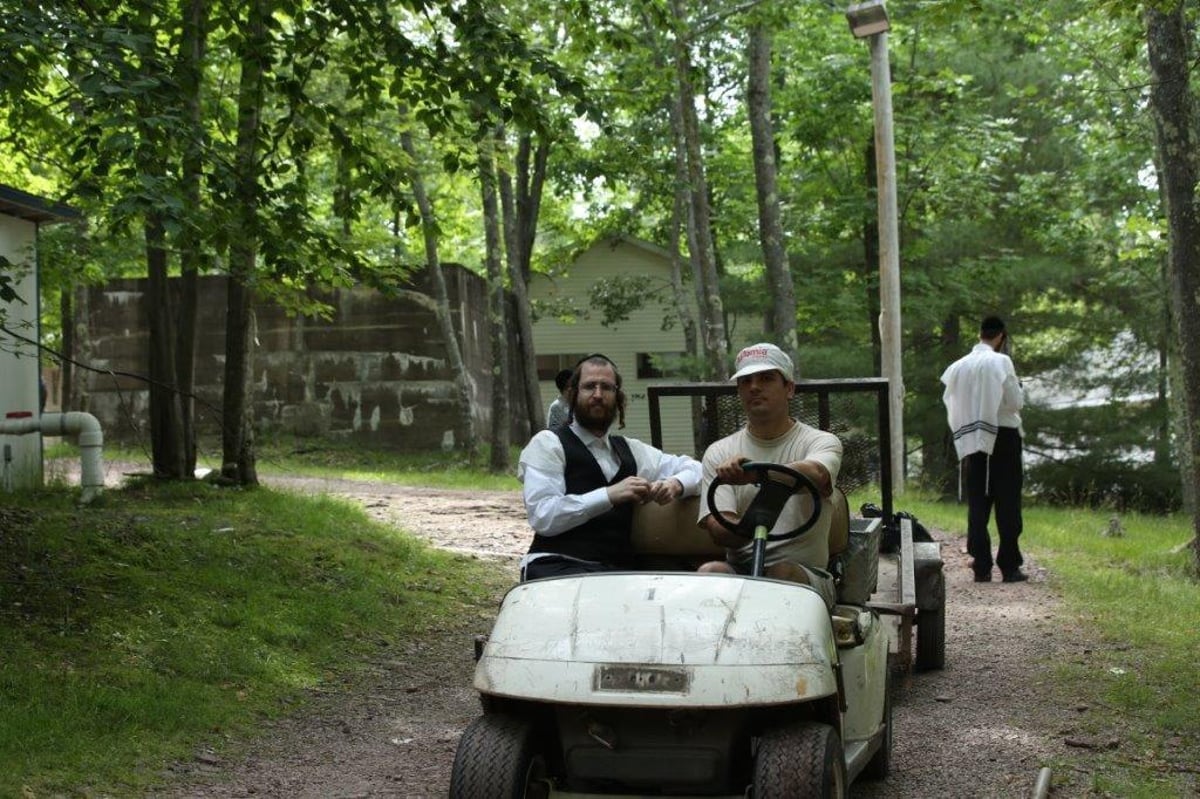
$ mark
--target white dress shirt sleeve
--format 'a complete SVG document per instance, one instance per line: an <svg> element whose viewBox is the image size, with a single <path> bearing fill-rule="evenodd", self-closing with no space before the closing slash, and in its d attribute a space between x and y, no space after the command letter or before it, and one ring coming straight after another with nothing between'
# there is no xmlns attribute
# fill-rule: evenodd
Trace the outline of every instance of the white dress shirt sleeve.
<svg viewBox="0 0 1200 799"><path fill-rule="evenodd" d="M567 494L565 482L565 456L560 439L553 431L544 430L535 435L521 453L518 466L518 478L523 482L523 496L529 523L536 533L545 536L557 535L605 512L612 507L605 486L583 494Z"/></svg>
<svg viewBox="0 0 1200 799"><path fill-rule="evenodd" d="M682 496L691 496L698 493L702 476L701 463L686 455L671 455L636 439L626 439L638 467L638 475L650 481L658 481L674 478L679 481L683 489Z"/></svg>

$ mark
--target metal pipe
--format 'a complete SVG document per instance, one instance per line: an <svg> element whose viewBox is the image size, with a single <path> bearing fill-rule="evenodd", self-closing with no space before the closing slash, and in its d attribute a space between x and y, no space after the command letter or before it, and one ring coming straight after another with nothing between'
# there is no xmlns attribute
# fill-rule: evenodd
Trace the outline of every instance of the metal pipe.
<svg viewBox="0 0 1200 799"><path fill-rule="evenodd" d="M1049 792L1051 785L1051 767L1042 767L1039 772L1033 793L1033 799L1045 799Z"/></svg>
<svg viewBox="0 0 1200 799"><path fill-rule="evenodd" d="M878 221L881 310L879 321L882 349L882 375L889 380L890 440L893 494L903 494L905 475L905 450L903 426L902 326L901 319L898 216L890 67L888 53L888 37L886 30L869 37L875 133L875 144L879 217Z"/></svg>
<svg viewBox="0 0 1200 799"><path fill-rule="evenodd" d="M11 418L0 420L0 435L22 435L32 433L54 436L76 435L81 454L81 481L82 491L80 503L85 505L97 498L103 489L104 481L102 455L103 433L99 422L94 415L83 412L67 412L63 413L45 413L38 417Z"/></svg>

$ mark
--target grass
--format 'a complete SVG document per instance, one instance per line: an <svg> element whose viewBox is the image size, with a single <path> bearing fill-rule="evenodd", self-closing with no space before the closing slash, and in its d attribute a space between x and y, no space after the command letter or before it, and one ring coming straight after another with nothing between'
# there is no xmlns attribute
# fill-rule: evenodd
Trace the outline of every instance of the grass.
<svg viewBox="0 0 1200 799"><path fill-rule="evenodd" d="M205 484L146 484L107 493L98 506L80 510L72 504L73 492L59 490L5 497L0 516L0 796L129 795L150 790L165 763L192 755L199 745L218 747L303 699L307 690L352 678L357 668L413 638L490 607L501 580L477 562L433 550L415 539L369 520L358 507L326 497L303 497L264 489L230 490Z"/></svg>
<svg viewBox="0 0 1200 799"><path fill-rule="evenodd" d="M1074 654L1069 661L1044 664L1054 673L1064 707L1086 705L1089 711L1071 719L1097 740L1120 740L1118 748L1092 752L1090 790L1097 796L1132 797L1200 796L1200 608L1200 584L1192 575L1191 551L1184 546L1192 537L1190 518L1180 515L1165 517L1121 514L1122 536L1105 536L1112 513L1025 505L1022 549L1049 570L1050 582L1063 599L1069 616L1060 627L1067 636L1077 623L1093 630L1101 646ZM911 511L928 526L965 535L965 505L939 502L908 492L896 501L897 508Z"/></svg>
<svg viewBox="0 0 1200 799"><path fill-rule="evenodd" d="M263 475L288 474L449 489L514 490L521 488L515 474L519 448L510 451L510 470L495 475L485 470L490 456L486 446L472 462L459 452L409 452L366 448L357 440L318 440L281 436L274 436L256 441L258 471ZM200 445L198 465L212 469L220 469L221 447L219 441ZM147 452L107 444L105 457L110 460L150 461ZM73 452L62 452L68 458Z"/></svg>

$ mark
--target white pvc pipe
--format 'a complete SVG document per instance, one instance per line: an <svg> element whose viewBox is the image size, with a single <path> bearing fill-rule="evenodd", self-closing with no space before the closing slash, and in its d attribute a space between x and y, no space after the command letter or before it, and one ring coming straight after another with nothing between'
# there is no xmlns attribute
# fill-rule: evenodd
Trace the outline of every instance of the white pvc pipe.
<svg viewBox="0 0 1200 799"><path fill-rule="evenodd" d="M88 504L100 494L104 485L102 454L103 435L99 421L93 415L83 412L44 413L39 417L0 419L0 435L20 435L39 432L44 435L54 436L77 435L81 454L81 504Z"/></svg>

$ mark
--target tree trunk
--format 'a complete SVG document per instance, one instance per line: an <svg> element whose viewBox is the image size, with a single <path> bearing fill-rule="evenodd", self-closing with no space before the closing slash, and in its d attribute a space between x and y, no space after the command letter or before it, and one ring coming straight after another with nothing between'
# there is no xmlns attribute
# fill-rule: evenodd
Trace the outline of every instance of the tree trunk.
<svg viewBox="0 0 1200 799"><path fill-rule="evenodd" d="M207 21L207 0L188 0L184 8L183 34L180 49L180 87L184 97L185 111L194 133L185 144L181 167L182 194L188 215L179 238L181 276L176 320L177 346L175 365L179 401L184 467L188 476L194 475L196 463L195 405L194 400L198 277L203 260L202 239L198 218L202 203L201 186L203 166L203 121L201 103L202 69L204 56Z"/></svg>
<svg viewBox="0 0 1200 799"><path fill-rule="evenodd" d="M537 212L537 202L531 204L528 166L528 158L517 158L516 190L511 176L503 167L499 171L499 186L504 223L506 260L509 283L513 297L513 309L517 327L516 343L518 348L516 362L519 367L517 377L523 386L529 437L545 427L545 419L537 373L536 354L533 338L533 324L527 283L532 250L532 233L536 228L536 219L530 220L527 214ZM528 152L528 134L522 136L518 157L522 149ZM541 182L534 188L540 202Z"/></svg>
<svg viewBox="0 0 1200 799"><path fill-rule="evenodd" d="M684 283L683 257L680 248L680 243L690 218L688 197L686 192L687 180L687 168L683 148L675 147L675 187L672 210L670 250L671 260L671 283L676 310L679 316L685 343L689 380L700 376L694 372L697 357L700 351L695 319ZM699 455L709 444L704 413L704 401L698 396L691 398L691 411L693 435L693 451ZM671 101L673 129L679 129L675 124L677 104Z"/></svg>
<svg viewBox="0 0 1200 799"><path fill-rule="evenodd" d="M1193 113L1189 84L1188 31L1182 2L1164 11L1149 3L1145 10L1149 59L1152 75L1150 98L1162 171L1168 229L1169 287L1184 395L1186 437L1179 457L1190 461L1192 480L1196 479L1195 465L1200 462L1200 309L1194 299L1200 295L1200 210L1196 205L1197 175ZM1200 513L1193 512L1193 566L1200 572Z"/></svg>
<svg viewBox="0 0 1200 799"><path fill-rule="evenodd" d="M486 249L486 270L489 289L489 328L492 345L492 422L490 468L493 472L506 472L510 465L509 447L508 356L505 291L501 261L501 241L499 211L497 201L496 176L492 141L484 140L478 145L480 182Z"/></svg>
<svg viewBox="0 0 1200 799"><path fill-rule="evenodd" d="M148 330L149 414L153 472L156 477L166 479L182 479L190 474L186 469L181 426L179 396L175 388L175 357L174 314L169 294L167 253L164 245L165 233L161 214L153 212L146 215L144 230L147 265L147 287L145 296Z"/></svg>
<svg viewBox="0 0 1200 799"><path fill-rule="evenodd" d="M796 307L794 286L783 241L784 235L777 184L776 144L771 116L772 105L770 84L771 70L772 34L762 23L751 26L749 44L748 109L755 174L760 236L770 293L773 299L770 314L770 336L797 364Z"/></svg>
<svg viewBox="0 0 1200 799"><path fill-rule="evenodd" d="M688 168L688 186L694 218L695 250L692 257L698 259L703 301L700 308L702 341L704 347L708 380L721 380L728 376L727 364L728 344L724 324L724 317L715 258L715 247L712 237L708 192L702 156L699 125L696 113L689 42L682 28L686 15L682 0L671 0L671 6L678 28L675 41L675 69L679 101L680 121Z"/></svg>
<svg viewBox="0 0 1200 799"><path fill-rule="evenodd" d="M222 431L223 456L222 476L242 486L258 484L253 443L252 398L249 393L252 302L258 241L258 195L259 157L263 95L263 66L268 48L265 19L269 11L266 0L252 0L239 54L241 70L238 98L238 128L235 159L237 177L233 200L237 230L230 248L227 304Z"/></svg>
<svg viewBox="0 0 1200 799"><path fill-rule="evenodd" d="M478 455L478 444L472 412L473 402L473 385L464 363L450 308L448 292L440 261L437 223L419 166L420 162L411 134L406 130L401 133L401 145L411 161L409 177L421 220L427 268L434 288L438 321L455 381L456 396L459 410L454 445L468 455L469 460L473 462ZM402 124L407 124L407 120L402 119Z"/></svg>

